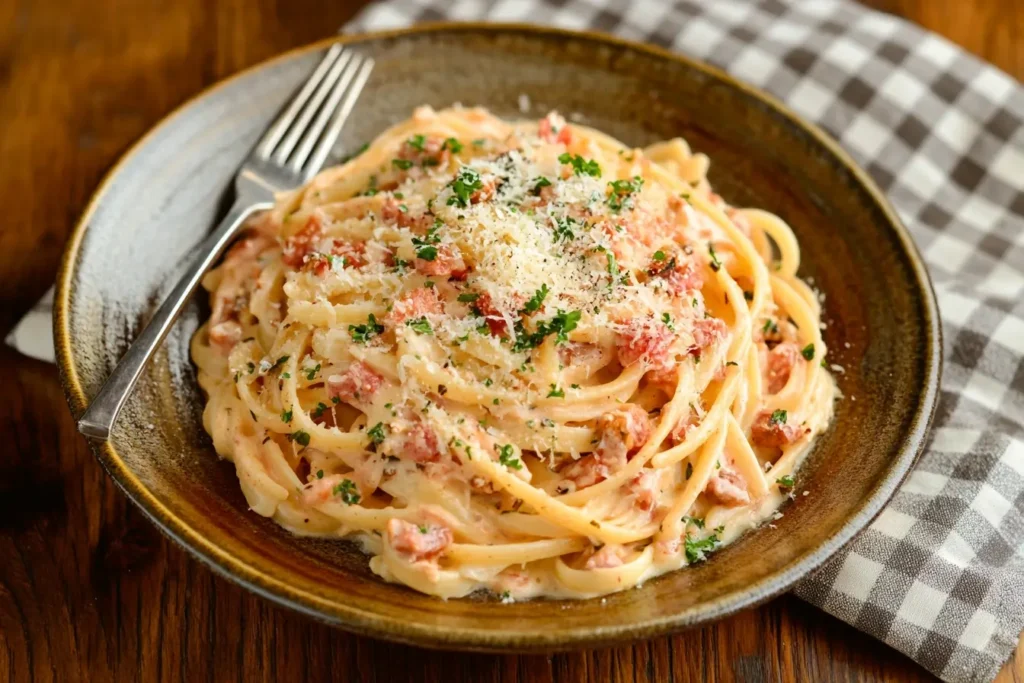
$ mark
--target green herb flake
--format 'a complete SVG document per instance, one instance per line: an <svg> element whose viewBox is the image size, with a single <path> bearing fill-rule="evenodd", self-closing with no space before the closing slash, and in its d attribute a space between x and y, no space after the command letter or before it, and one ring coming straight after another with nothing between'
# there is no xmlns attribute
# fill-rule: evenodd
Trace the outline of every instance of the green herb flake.
<svg viewBox="0 0 1024 683"><path fill-rule="evenodd" d="M447 205L466 208L473 193L482 188L482 182L479 173L470 167L465 166L460 169L458 174L452 182L450 186L452 190L453 194L447 201Z"/></svg>
<svg viewBox="0 0 1024 683"><path fill-rule="evenodd" d="M709 241L708 246L708 250L711 260L710 267L714 272L718 272L721 268L722 264L718 258L712 244Z"/></svg>
<svg viewBox="0 0 1024 683"><path fill-rule="evenodd" d="M361 500L361 496L358 492L356 484L347 478L333 488L333 495L340 495L343 502L347 505L357 504Z"/></svg>
<svg viewBox="0 0 1024 683"><path fill-rule="evenodd" d="M808 361L813 360L815 353L815 347L813 343L810 343L802 349L801 353L804 358Z"/></svg>
<svg viewBox="0 0 1024 683"><path fill-rule="evenodd" d="M442 146L442 150L447 149L453 154L457 154L462 151L464 146L457 139L453 137L447 138Z"/></svg>
<svg viewBox="0 0 1024 683"><path fill-rule="evenodd" d="M684 540L684 548L687 561L690 565L704 560L721 545L717 534L713 533L705 539L695 540L688 537Z"/></svg>
<svg viewBox="0 0 1024 683"><path fill-rule="evenodd" d="M293 413L291 409L281 412L281 418L282 422L289 423L291 422L293 417Z"/></svg>
<svg viewBox="0 0 1024 683"><path fill-rule="evenodd" d="M368 322L364 325L349 325L349 331L352 338L356 343L367 344L372 338L377 336L384 332L384 326L378 323L373 313L368 315Z"/></svg>
<svg viewBox="0 0 1024 683"><path fill-rule="evenodd" d="M293 441L304 447L308 446L310 442L310 436L305 430L299 430L288 435L287 434L288 441Z"/></svg>
<svg viewBox="0 0 1024 683"><path fill-rule="evenodd" d="M567 164L571 165L576 175L589 175L593 177L601 177L601 170L597 161L593 160L587 160L579 155L571 155L568 153L563 153L558 157L558 161L563 164Z"/></svg>
<svg viewBox="0 0 1024 683"><path fill-rule="evenodd" d="M429 335L433 334L433 330L428 320L424 316L416 319L411 319L406 321L406 326L410 327L418 334L424 335Z"/></svg>
<svg viewBox="0 0 1024 683"><path fill-rule="evenodd" d="M324 475L324 471L321 469L317 471L316 476L317 479L323 479Z"/></svg>
<svg viewBox="0 0 1024 683"><path fill-rule="evenodd" d="M661 250L657 250L653 255L653 260L658 261L663 261L667 258L665 253Z"/></svg>
<svg viewBox="0 0 1024 683"><path fill-rule="evenodd" d="M515 457L514 449L511 444L506 444L501 446L499 454L499 463L510 469L517 470L521 470L523 466L521 460Z"/></svg>
<svg viewBox="0 0 1024 683"><path fill-rule="evenodd" d="M328 408L327 404L322 402L318 402L315 408L311 413L311 418L317 419L321 417Z"/></svg>
<svg viewBox="0 0 1024 683"><path fill-rule="evenodd" d="M311 368L304 368L303 370L306 374L307 381L312 381L321 370L321 365L318 363L315 367Z"/></svg>
<svg viewBox="0 0 1024 683"><path fill-rule="evenodd" d="M794 478L790 475L784 475L784 476L777 478L776 482L779 484L780 488L784 488L789 489L793 488L795 484Z"/></svg>
<svg viewBox="0 0 1024 683"><path fill-rule="evenodd" d="M465 292L458 295L457 300L463 303L471 303L475 301L479 298L480 294L475 292Z"/></svg>
<svg viewBox="0 0 1024 683"><path fill-rule="evenodd" d="M541 288L537 290L531 298L526 304L522 312L529 313L533 313L539 310L545 298L549 292L549 290L546 284L542 284Z"/></svg>
<svg viewBox="0 0 1024 683"><path fill-rule="evenodd" d="M618 180L609 182L611 191L607 199L607 204L615 213L619 213L623 209L631 208L634 195L640 191L643 185L644 181L640 176L636 176L631 180Z"/></svg>
<svg viewBox="0 0 1024 683"><path fill-rule="evenodd" d="M553 382L550 386L550 390L547 396L549 398L555 397L556 398L565 398L565 391L559 388Z"/></svg>
<svg viewBox="0 0 1024 683"><path fill-rule="evenodd" d="M367 432L373 443L378 445L382 443L385 438L384 427L382 422L379 422Z"/></svg>
<svg viewBox="0 0 1024 683"><path fill-rule="evenodd" d="M769 420L771 424L775 425L780 424L786 424L788 416L787 410L778 409L773 411L771 415Z"/></svg>
<svg viewBox="0 0 1024 683"><path fill-rule="evenodd" d="M392 160L392 165L397 168L402 170L406 170L410 169L414 165L413 161L405 159L396 158Z"/></svg>

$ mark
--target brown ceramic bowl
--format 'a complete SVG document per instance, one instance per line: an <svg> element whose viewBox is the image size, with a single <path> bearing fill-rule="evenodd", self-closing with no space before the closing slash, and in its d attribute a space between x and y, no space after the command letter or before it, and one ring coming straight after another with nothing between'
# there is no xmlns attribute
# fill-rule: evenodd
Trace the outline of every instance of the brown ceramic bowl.
<svg viewBox="0 0 1024 683"><path fill-rule="evenodd" d="M801 272L825 292L825 336L843 394L831 429L822 436L799 476L811 494L788 505L777 526L750 533L707 562L603 599L576 602L538 601L507 605L484 599L441 601L376 579L362 555L346 542L295 537L248 510L231 464L218 459L200 421L203 400L186 347L205 308L193 304L128 401L110 442L96 448L97 457L121 488L160 528L217 572L278 603L356 632L429 646L481 650L541 650L598 645L651 636L718 618L782 593L844 545L880 511L910 467L924 440L936 398L940 367L940 333L935 301L922 262L892 209L869 179L833 141L770 98L710 67L658 49L601 36L519 26L440 25L342 39L373 55L378 65L343 135L342 148L353 149L424 102L439 107L456 102L485 105L501 115L519 117L520 94L528 95L534 117L554 107L636 146L681 134L712 159L711 180L730 202L767 208L791 223L805 254ZM106 177L73 234L59 278L54 320L58 359L71 410L79 416L162 295L186 254L214 224L236 167L274 114L316 63L327 41L288 53L220 84L183 106L138 143Z"/></svg>

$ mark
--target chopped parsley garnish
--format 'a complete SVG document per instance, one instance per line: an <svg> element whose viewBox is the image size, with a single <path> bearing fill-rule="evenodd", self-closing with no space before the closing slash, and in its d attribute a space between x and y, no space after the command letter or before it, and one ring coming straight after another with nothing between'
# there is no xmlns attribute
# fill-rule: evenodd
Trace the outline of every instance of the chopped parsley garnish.
<svg viewBox="0 0 1024 683"><path fill-rule="evenodd" d="M404 170L408 170L414 165L413 161L405 159L396 158L392 160L392 165L399 169Z"/></svg>
<svg viewBox="0 0 1024 683"><path fill-rule="evenodd" d="M518 470L522 469L522 463L518 458L514 457L514 450L512 444L506 444L501 446L499 454L499 463L511 469Z"/></svg>
<svg viewBox="0 0 1024 683"><path fill-rule="evenodd" d="M480 139L474 139L471 144L475 147L481 147L486 143L486 139L482 138L478 138Z"/></svg>
<svg viewBox="0 0 1024 683"><path fill-rule="evenodd" d="M463 147L462 143L453 137L447 138L442 146L442 150L447 149L453 154L457 154L462 151Z"/></svg>
<svg viewBox="0 0 1024 683"><path fill-rule="evenodd" d="M662 316L662 320L669 330L673 332L675 331L675 327L670 314L666 311Z"/></svg>
<svg viewBox="0 0 1024 683"><path fill-rule="evenodd" d="M536 291L531 299L527 301L522 311L526 313L533 313L539 310L545 298L549 292L549 290L546 284L542 284L542 287Z"/></svg>
<svg viewBox="0 0 1024 683"><path fill-rule="evenodd" d="M299 430L287 435L287 439L290 441L294 441L304 447L308 446L310 442L310 436L305 430Z"/></svg>
<svg viewBox="0 0 1024 683"><path fill-rule="evenodd" d="M714 250L713 246L709 241L708 248L709 254L711 258L710 268L715 272L718 272L722 266L722 264L719 260Z"/></svg>
<svg viewBox="0 0 1024 683"><path fill-rule="evenodd" d="M379 422L367 432L373 443L378 445L382 443L385 438L384 427L382 422Z"/></svg>
<svg viewBox="0 0 1024 683"><path fill-rule="evenodd" d="M452 182L451 186L453 194L447 201L447 205L454 206L458 206L463 208L467 207L471 196L476 191L482 188L482 182L479 173L470 167L465 166L460 169L458 174Z"/></svg>
<svg viewBox="0 0 1024 683"><path fill-rule="evenodd" d="M282 365L289 360L290 356L289 355L285 355L278 358L277 360L271 368L272 369Z"/></svg>
<svg viewBox="0 0 1024 683"><path fill-rule="evenodd" d="M281 378L285 379L289 379L291 378L291 374L287 372L283 372L281 375Z"/></svg>
<svg viewBox="0 0 1024 683"><path fill-rule="evenodd" d="M657 250L653 255L653 259L656 261L663 261L667 258L665 253L661 250Z"/></svg>
<svg viewBox="0 0 1024 683"><path fill-rule="evenodd" d="M440 237L437 233L441 224L435 221L435 224L429 228L424 238L412 237L411 241L416 251L416 257L426 261L434 261L437 256L437 249L435 245L440 242Z"/></svg>
<svg viewBox="0 0 1024 683"><path fill-rule="evenodd" d="M812 360L815 354L815 348L813 343L810 343L802 349L801 353L804 358L809 361Z"/></svg>
<svg viewBox="0 0 1024 683"><path fill-rule="evenodd" d="M744 299L748 301L753 301L754 295L755 294L751 291L743 290Z"/></svg>
<svg viewBox="0 0 1024 683"><path fill-rule="evenodd" d="M254 363L252 362L248 362L247 365L248 370L248 374L253 374L255 371L256 367Z"/></svg>
<svg viewBox="0 0 1024 683"><path fill-rule="evenodd" d="M784 475L776 480L781 488L793 488L795 484L794 478L790 475Z"/></svg>
<svg viewBox="0 0 1024 683"><path fill-rule="evenodd" d="M547 396L549 398L553 397L558 398L564 398L565 394L564 390L559 388L556 384L552 383L550 386L550 390Z"/></svg>
<svg viewBox="0 0 1024 683"><path fill-rule="evenodd" d="M333 495L340 495L343 502L348 505L357 504L362 499L354 482L347 478L333 488Z"/></svg>
<svg viewBox="0 0 1024 683"><path fill-rule="evenodd" d="M556 242L563 240L569 241L575 239L575 234L573 230L578 224L576 220L570 217L562 217L560 218L555 218L555 222L554 237Z"/></svg>
<svg viewBox="0 0 1024 683"><path fill-rule="evenodd" d="M302 371L306 373L306 377L308 381L312 381L321 370L321 365L318 363L315 367L311 368L304 368Z"/></svg>
<svg viewBox="0 0 1024 683"><path fill-rule="evenodd" d="M585 160L581 155L571 155L568 153L563 153L558 157L558 161L563 164L567 164L571 165L576 175L589 175L593 177L601 177L601 170L599 164L594 160Z"/></svg>
<svg viewBox="0 0 1024 683"><path fill-rule="evenodd" d="M413 136L407 140L407 144L411 147L419 151L424 151L424 145L426 140L425 136L421 134L418 134Z"/></svg>
<svg viewBox="0 0 1024 683"><path fill-rule="evenodd" d="M328 408L326 404L322 402L318 402L315 408L311 413L311 417L316 418L320 418L323 414Z"/></svg>
<svg viewBox="0 0 1024 683"><path fill-rule="evenodd" d="M317 479L322 479L324 475L324 471L321 469L317 471L316 475Z"/></svg>
<svg viewBox="0 0 1024 683"><path fill-rule="evenodd" d="M769 419L770 423L774 425L781 424L786 424L788 416L787 410L778 409L773 411Z"/></svg>
<svg viewBox="0 0 1024 683"><path fill-rule="evenodd" d="M777 334L779 331L777 324L772 319L766 319L765 323L762 329L762 334L769 334L767 333Z"/></svg>
<svg viewBox="0 0 1024 683"><path fill-rule="evenodd" d="M487 388L488 387L492 386L493 382L493 380L489 377L484 380L484 384Z"/></svg>
<svg viewBox="0 0 1024 683"><path fill-rule="evenodd" d="M281 418L282 422L289 423L291 422L293 415L291 408L287 411L283 411L281 414Z"/></svg>
<svg viewBox="0 0 1024 683"><path fill-rule="evenodd" d="M707 556L719 547L720 543L716 532L704 539L698 540L694 540L687 537L684 541L685 554L688 563L691 564L705 560Z"/></svg>
<svg viewBox="0 0 1024 683"><path fill-rule="evenodd" d="M566 312L559 309L556 315L548 321L541 321L537 326L537 331L529 334L523 327L521 322L516 322L517 339L512 348L515 353L538 347L546 337L552 334L556 335L556 344L561 344L568 341L568 333L575 329L581 317L581 311Z"/></svg>
<svg viewBox="0 0 1024 683"><path fill-rule="evenodd" d="M611 192L607 200L608 205L614 212L618 213L624 208L631 208L633 200L633 195L641 190L644 181L640 176L636 176L631 180L619 180L608 182L611 188Z"/></svg>
<svg viewBox="0 0 1024 683"><path fill-rule="evenodd" d="M457 300L463 303L471 303L475 301L479 298L480 294L473 292L465 292L458 295Z"/></svg>
<svg viewBox="0 0 1024 683"><path fill-rule="evenodd" d="M619 268L614 254L610 251L606 253L607 263L607 271L611 278L611 285L613 285L619 274Z"/></svg>
<svg viewBox="0 0 1024 683"><path fill-rule="evenodd" d="M404 260L395 258L394 270L400 273L404 272L409 265L409 261Z"/></svg>
<svg viewBox="0 0 1024 683"><path fill-rule="evenodd" d="M418 334L424 334L428 335L433 334L433 330L428 320L424 316L416 319L411 319L406 321L406 326L410 327Z"/></svg>
<svg viewBox="0 0 1024 683"><path fill-rule="evenodd" d="M549 186L553 183L547 178L542 176L535 179L534 183L533 191L535 194L539 192L541 188Z"/></svg>
<svg viewBox="0 0 1024 683"><path fill-rule="evenodd" d="M349 325L349 331L352 338L356 343L366 344L373 338L384 332L384 326L378 323L373 313L368 315L368 322L364 325Z"/></svg>
<svg viewBox="0 0 1024 683"><path fill-rule="evenodd" d="M703 518L698 518L690 516L683 516L682 521L686 524L692 524L698 528L702 529L705 528L705 522Z"/></svg>

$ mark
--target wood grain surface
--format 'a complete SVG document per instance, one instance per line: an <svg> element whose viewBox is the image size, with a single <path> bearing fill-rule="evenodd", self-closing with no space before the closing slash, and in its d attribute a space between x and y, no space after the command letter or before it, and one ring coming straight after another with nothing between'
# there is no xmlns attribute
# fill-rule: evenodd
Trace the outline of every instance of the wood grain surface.
<svg viewBox="0 0 1024 683"><path fill-rule="evenodd" d="M908 658L813 607L787 596L708 627L623 648L542 656L493 656L436 653L348 635L274 606L211 574L157 532L111 483L75 431L52 366L26 359L6 348L0 349L0 376L5 377L0 422L0 681L400 681L927 681L935 679ZM222 77L286 49L329 35L365 3L355 0L0 0L0 238L0 332L6 332L53 280L64 241L103 173L133 141L175 106ZM870 0L869 5L917 20L1020 77L1024 77L1024 0ZM1024 650L1020 649L997 680L1024 683Z"/></svg>

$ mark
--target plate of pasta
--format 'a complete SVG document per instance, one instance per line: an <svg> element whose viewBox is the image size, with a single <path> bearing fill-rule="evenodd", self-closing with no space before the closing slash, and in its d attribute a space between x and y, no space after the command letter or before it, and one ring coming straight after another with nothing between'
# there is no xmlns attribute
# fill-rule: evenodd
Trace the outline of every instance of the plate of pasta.
<svg viewBox="0 0 1024 683"><path fill-rule="evenodd" d="M120 486L159 526L217 571L281 603L358 632L429 645L475 649L548 649L632 639L706 621L767 599L817 567L879 512L922 446L936 396L940 341L933 293L910 238L877 189L831 140L765 96L704 65L651 48L601 36L515 26L452 25L345 38L378 62L333 165L256 217L203 284L206 292L173 331L163 355L143 376L110 442L96 454ZM79 413L122 351L130 330L173 277L174 266L216 217L220 192L257 135L325 47L312 45L245 72L184 106L140 142L105 180L74 234L59 282L55 324L59 361L72 409Z"/></svg>

